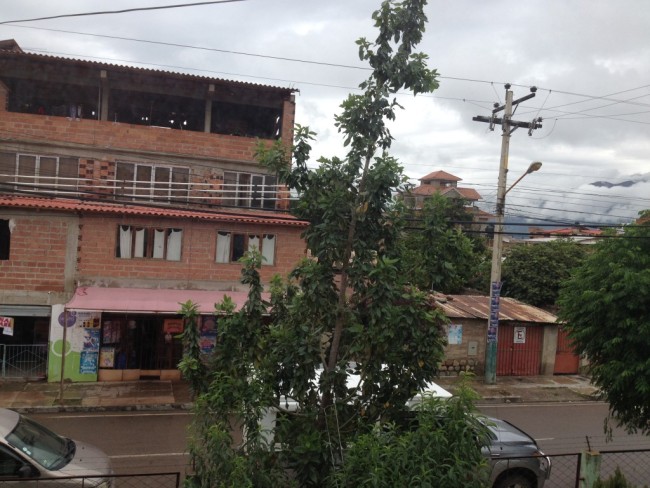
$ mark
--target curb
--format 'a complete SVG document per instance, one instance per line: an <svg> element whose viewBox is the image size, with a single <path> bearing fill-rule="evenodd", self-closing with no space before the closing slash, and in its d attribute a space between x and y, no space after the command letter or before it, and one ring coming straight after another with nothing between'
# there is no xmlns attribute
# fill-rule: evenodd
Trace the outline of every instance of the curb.
<svg viewBox="0 0 650 488"><path fill-rule="evenodd" d="M193 403L170 403L168 404L137 404L110 406L64 406L28 406L6 407L17 412L27 414L65 413L94 412L135 412L158 411L189 411L193 408Z"/></svg>

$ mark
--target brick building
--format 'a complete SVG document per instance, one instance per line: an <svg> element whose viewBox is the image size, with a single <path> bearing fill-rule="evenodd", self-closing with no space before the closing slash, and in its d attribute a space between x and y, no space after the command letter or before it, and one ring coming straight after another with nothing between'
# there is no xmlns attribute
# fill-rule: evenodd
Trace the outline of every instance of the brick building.
<svg viewBox="0 0 650 488"><path fill-rule="evenodd" d="M0 345L6 370L25 376L45 376L42 362L48 358L48 379L82 381L177 377L176 364L181 352L178 338L180 303L191 299L200 305L204 318L204 346L209 350L216 326L211 312L226 293L242 304L246 293L239 285L241 266L237 261L247 249L257 248L264 258L261 275L266 284L274 274L285 275L306 252L301 233L305 225L288 214L289 194L253 157L258 144L291 143L295 109L292 89L26 53L13 41L0 41L0 294L0 317L5 319ZM67 345L65 360L61 360L64 341Z"/></svg>

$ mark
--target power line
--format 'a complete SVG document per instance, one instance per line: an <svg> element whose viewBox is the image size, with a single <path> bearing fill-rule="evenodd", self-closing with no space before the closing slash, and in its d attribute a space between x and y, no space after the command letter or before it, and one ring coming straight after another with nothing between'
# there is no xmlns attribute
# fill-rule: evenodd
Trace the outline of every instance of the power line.
<svg viewBox="0 0 650 488"><path fill-rule="evenodd" d="M133 12L157 10L182 8L189 7L227 3L240 2L246 0L217 0L215 1L210 1L172 5L149 7L144 7L118 10L108 11L100 11L71 14L64 14L52 16L6 21L0 22L0 25L24 22L30 22L55 19L77 17L113 14L131 13Z"/></svg>

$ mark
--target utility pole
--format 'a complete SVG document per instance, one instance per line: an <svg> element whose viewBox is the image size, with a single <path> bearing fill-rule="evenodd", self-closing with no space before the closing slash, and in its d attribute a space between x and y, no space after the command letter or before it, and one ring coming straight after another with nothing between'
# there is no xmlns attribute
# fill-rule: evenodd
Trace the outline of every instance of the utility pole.
<svg viewBox="0 0 650 488"><path fill-rule="evenodd" d="M519 127L527 128L530 136L534 129L541 128L541 118L534 119L530 122L524 122L512 120L512 116L519 103L535 97L536 87L531 87L531 93L514 101L510 84L505 84L506 98L504 105L495 104L491 117L477 116L472 119L476 121L490 123L490 130L494 130L495 124L500 124L502 128L502 142L497 192L496 219L494 230L490 286L490 309L486 343L485 364L485 384L496 384L497 346L500 292L501 288L501 273L503 238L503 227L508 164L510 136ZM495 117L500 110L504 110L503 118Z"/></svg>

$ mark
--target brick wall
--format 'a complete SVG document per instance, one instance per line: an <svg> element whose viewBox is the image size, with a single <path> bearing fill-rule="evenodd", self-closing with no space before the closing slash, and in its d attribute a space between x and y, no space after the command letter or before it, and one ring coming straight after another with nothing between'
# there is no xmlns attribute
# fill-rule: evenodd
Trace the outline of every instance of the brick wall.
<svg viewBox="0 0 650 488"><path fill-rule="evenodd" d="M93 120L7 112L7 88L0 84L0 134L1 138L18 139L33 142L46 142L94 147L106 150L118 150L154 152L189 156L231 160L252 161L258 140L251 138L191 131L186 131ZM286 101L283 125L283 140L291 141L294 115L294 104Z"/></svg>
<svg viewBox="0 0 650 488"><path fill-rule="evenodd" d="M4 219L8 219L15 225L10 238L10 259L0 261L0 276L2 289L14 291L29 291L60 292L64 291L64 281L67 235L71 220L49 216L35 216L0 216Z"/></svg>
<svg viewBox="0 0 650 488"><path fill-rule="evenodd" d="M462 340L461 344L448 344L445 349L445 355L443 360L440 365L440 376L456 376L462 371L467 371L479 374L484 373L484 367L487 323L483 320L457 319L452 318L449 323L462 325ZM469 348L470 342L476 342L477 347L475 356L469 353Z"/></svg>
<svg viewBox="0 0 650 488"><path fill-rule="evenodd" d="M79 278L83 280L102 278L106 280L171 280L181 282L199 281L222 282L239 282L241 275L241 264L237 263L228 264L216 263L216 236L218 230L226 230L234 232L276 234L275 266L262 266L261 273L263 281L268 282L274 274L286 275L305 253L305 243L300 237L302 228L282 226L255 226L248 224L222 224L214 222L193 221L176 219L153 219L96 216L85 216L82 220L80 236L78 271ZM164 228L183 228L181 261L172 261L148 259L124 259L115 257L118 225L128 225Z"/></svg>

